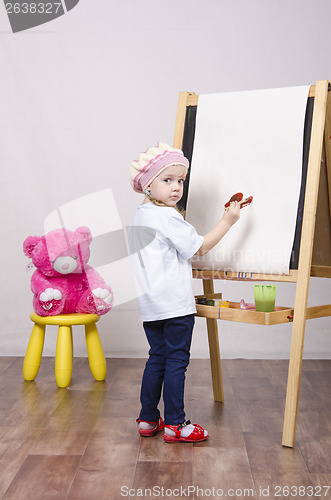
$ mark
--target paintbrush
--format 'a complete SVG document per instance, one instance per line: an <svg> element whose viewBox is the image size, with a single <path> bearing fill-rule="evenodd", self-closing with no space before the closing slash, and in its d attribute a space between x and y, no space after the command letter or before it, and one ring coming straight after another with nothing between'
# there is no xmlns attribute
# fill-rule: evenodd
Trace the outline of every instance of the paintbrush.
<svg viewBox="0 0 331 500"><path fill-rule="evenodd" d="M224 205L225 209L228 209L232 201L238 201L240 205L240 209L244 207L249 205L253 200L253 196L250 196L244 199L243 198L243 194L239 192L239 193L234 194L226 204Z"/></svg>

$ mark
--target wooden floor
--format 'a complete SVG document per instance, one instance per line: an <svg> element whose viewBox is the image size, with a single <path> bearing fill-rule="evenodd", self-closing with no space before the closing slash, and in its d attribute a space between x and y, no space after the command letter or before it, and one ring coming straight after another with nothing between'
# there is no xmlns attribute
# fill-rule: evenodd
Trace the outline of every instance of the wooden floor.
<svg viewBox="0 0 331 500"><path fill-rule="evenodd" d="M144 359L107 359L107 382L95 382L90 373L87 358L75 358L72 383L70 389L57 389L54 376L54 358L43 358L41 369L35 382L24 382L22 376L23 358L0 357L0 498L18 500L83 499L161 498L235 498L331 498L331 361L304 361L303 366L296 444L294 449L281 447L281 442L288 361L280 360L226 360L222 362L226 404L214 403L212 396L209 360L192 360L187 374L186 393L186 415L209 430L210 438L207 442L196 444L168 444L163 441L161 433L151 438L141 438L138 434L135 421L139 410L139 391Z"/></svg>

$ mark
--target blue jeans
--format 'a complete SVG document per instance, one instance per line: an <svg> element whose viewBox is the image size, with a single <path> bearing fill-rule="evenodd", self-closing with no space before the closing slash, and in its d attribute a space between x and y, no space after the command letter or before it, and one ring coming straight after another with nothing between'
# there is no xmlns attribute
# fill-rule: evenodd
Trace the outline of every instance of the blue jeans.
<svg viewBox="0 0 331 500"><path fill-rule="evenodd" d="M165 425L173 425L185 422L184 401L185 374L190 358L190 350L194 320L194 314L185 316L162 320L142 323L150 346L149 355L144 371L141 389L141 400L142 408L139 417L142 421L157 422L160 416L158 406L163 385L164 415Z"/></svg>

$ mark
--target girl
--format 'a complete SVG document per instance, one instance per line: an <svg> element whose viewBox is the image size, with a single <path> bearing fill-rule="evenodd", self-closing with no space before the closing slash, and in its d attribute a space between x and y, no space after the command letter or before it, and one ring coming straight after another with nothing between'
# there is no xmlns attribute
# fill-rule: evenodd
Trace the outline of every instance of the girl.
<svg viewBox="0 0 331 500"><path fill-rule="evenodd" d="M140 261L143 268L142 275L147 283L147 291L138 298L139 316L142 321L150 348L149 357L144 370L141 389L141 411L137 420L139 432L142 436L152 436L158 431L164 430L164 441L169 442L196 442L208 439L208 432L197 424L185 423L184 400L185 373L190 360L190 348L196 310L192 287L192 271L189 259L195 254L204 255L218 243L240 216L240 207L238 202L231 202L230 207L212 230L204 236L198 235L193 226L186 222L175 206L183 195L183 184L190 164L180 150L172 148L164 143L160 143L155 147L150 148L131 164L130 171L132 186L136 192L144 193L145 197L135 214L132 225L153 228L155 237L140 253ZM157 407L163 386L164 422ZM135 241L135 248L139 248L139 242Z"/></svg>

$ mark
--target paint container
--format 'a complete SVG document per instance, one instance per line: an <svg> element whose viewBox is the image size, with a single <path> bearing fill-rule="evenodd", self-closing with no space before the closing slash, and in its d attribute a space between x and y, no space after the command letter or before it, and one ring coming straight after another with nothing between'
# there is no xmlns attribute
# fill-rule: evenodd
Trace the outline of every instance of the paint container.
<svg viewBox="0 0 331 500"><path fill-rule="evenodd" d="M270 312L274 311L276 294L276 285L259 285L254 285L254 289L255 307L256 311L266 312Z"/></svg>
<svg viewBox="0 0 331 500"><path fill-rule="evenodd" d="M206 300L206 305L213 306L215 305L215 301L210 299L211 300Z"/></svg>
<svg viewBox="0 0 331 500"><path fill-rule="evenodd" d="M224 300L220 300L219 303L219 307L228 308L229 308L229 301Z"/></svg>

